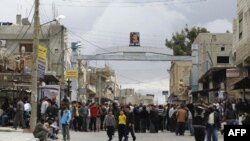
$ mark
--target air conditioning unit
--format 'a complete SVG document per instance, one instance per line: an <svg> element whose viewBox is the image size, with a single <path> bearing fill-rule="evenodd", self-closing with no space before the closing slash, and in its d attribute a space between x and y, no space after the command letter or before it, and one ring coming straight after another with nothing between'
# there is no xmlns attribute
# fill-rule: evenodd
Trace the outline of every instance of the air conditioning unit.
<svg viewBox="0 0 250 141"><path fill-rule="evenodd" d="M6 45L6 40L0 40L0 47L5 47Z"/></svg>

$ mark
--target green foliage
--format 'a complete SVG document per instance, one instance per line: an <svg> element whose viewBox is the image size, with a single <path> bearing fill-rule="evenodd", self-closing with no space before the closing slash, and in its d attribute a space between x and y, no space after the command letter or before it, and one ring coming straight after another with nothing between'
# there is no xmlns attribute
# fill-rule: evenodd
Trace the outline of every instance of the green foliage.
<svg viewBox="0 0 250 141"><path fill-rule="evenodd" d="M209 32L206 28L194 27L190 28L190 29L186 27L180 33L178 32L174 33L171 40L166 39L166 44L165 42L166 47L173 49L174 53L174 55L180 56L191 55L191 46L194 41L200 32L201 33L209 33Z"/></svg>

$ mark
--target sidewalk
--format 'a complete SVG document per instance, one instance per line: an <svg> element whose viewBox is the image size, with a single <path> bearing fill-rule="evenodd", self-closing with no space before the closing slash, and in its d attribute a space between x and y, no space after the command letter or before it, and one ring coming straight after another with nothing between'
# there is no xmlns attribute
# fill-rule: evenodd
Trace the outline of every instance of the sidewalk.
<svg viewBox="0 0 250 141"><path fill-rule="evenodd" d="M23 132L24 130L19 128L15 129L11 127L0 127L0 132Z"/></svg>
<svg viewBox="0 0 250 141"><path fill-rule="evenodd" d="M17 130L11 127L0 127L0 141L40 141L36 139L35 139L33 135L34 134L28 131L29 130L17 128ZM60 141L60 136L59 134L59 139L57 140L53 140L56 141Z"/></svg>

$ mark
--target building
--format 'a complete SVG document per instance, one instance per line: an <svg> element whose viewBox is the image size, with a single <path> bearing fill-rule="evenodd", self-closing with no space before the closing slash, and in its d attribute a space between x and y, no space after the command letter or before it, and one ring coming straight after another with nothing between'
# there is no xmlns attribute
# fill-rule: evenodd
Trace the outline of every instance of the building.
<svg viewBox="0 0 250 141"><path fill-rule="evenodd" d="M138 103L139 100L136 94L134 89L128 88L124 88L126 89L120 89L119 100L120 98L120 104L126 104L130 103L135 104L133 103Z"/></svg>
<svg viewBox="0 0 250 141"><path fill-rule="evenodd" d="M170 75L170 94L168 98L168 103L174 103L187 102L188 98L188 89L190 89L189 84L192 66L192 62L190 61L174 61L172 62L171 63L171 67L169 71Z"/></svg>
<svg viewBox="0 0 250 141"><path fill-rule="evenodd" d="M233 91L231 87L237 78L229 76L227 77L226 73L228 69L236 69L232 57L232 43L233 35L230 33L200 33L195 40L192 47L193 54L194 60L193 58L192 81L192 95L194 101L201 97L207 102L211 102L215 100L218 96L219 91L227 92L226 96L229 98L233 98L237 96L237 91Z"/></svg>
<svg viewBox="0 0 250 141"><path fill-rule="evenodd" d="M0 75L3 76L1 83L5 83L9 85L13 85L5 81L9 79L4 79L8 75L7 73L14 75L21 75L18 79L24 80L22 76L31 75L32 62L33 50L33 32L34 26L26 19L28 18L21 19L21 15L17 15L17 20L16 24L6 25L0 25L0 43L1 41L0 50L1 54L0 61L1 59L0 70ZM39 72L40 82L44 82L48 84L58 84L58 81L60 81L62 95L64 95L64 70L70 68L70 61L71 51L70 46L68 41L67 30L66 28L55 21L45 25L41 25L41 30L39 34L40 44L42 46L45 48L46 54L44 58L44 63L38 66ZM22 89L31 89L31 84L30 80L25 80L30 82L30 83L18 88ZM42 67L42 72L40 71L40 67Z"/></svg>
<svg viewBox="0 0 250 141"><path fill-rule="evenodd" d="M87 75L88 71L87 63L83 61L79 60L77 60L77 58L80 54L80 50L81 44L78 40L78 42L72 42L71 45L72 50L71 63L71 70L79 72L78 73L78 78L71 79L72 83L71 94L71 100L74 101L78 100L76 101L86 102L87 98L86 95L86 91Z"/></svg>
<svg viewBox="0 0 250 141"><path fill-rule="evenodd" d="M118 97L119 85L117 84L115 71L111 69L107 66L103 67L105 68L98 68L88 67L86 83L85 87L86 91L86 95L88 103L89 102L93 102L104 103L110 101L114 101L115 97Z"/></svg>
<svg viewBox="0 0 250 141"><path fill-rule="evenodd" d="M236 65L240 71L240 76L239 80L235 83L235 89L237 89L241 90L242 97L248 96L244 94L250 94L250 92L246 89L250 89L249 73L250 71L250 43L249 45L250 36L249 31L250 33L250 25L248 24L250 17L250 9L249 11L250 5L250 1L244 0L237 0L237 15L233 21L233 52L232 50L233 58L234 60Z"/></svg>

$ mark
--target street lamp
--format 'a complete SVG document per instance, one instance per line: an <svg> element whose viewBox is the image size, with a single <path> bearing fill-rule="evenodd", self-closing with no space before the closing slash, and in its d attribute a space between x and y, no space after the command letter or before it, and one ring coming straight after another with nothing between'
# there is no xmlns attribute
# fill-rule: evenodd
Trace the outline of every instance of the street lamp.
<svg viewBox="0 0 250 141"><path fill-rule="evenodd" d="M24 57L25 50L25 46L22 46L21 49L21 53L20 66L20 70L23 74L24 72L24 67L25 69L24 62L25 62Z"/></svg>
<svg viewBox="0 0 250 141"><path fill-rule="evenodd" d="M54 19L45 23L44 23L39 26L42 26L50 23L56 21L61 21L59 20L67 18L63 15L60 15L58 16Z"/></svg>

